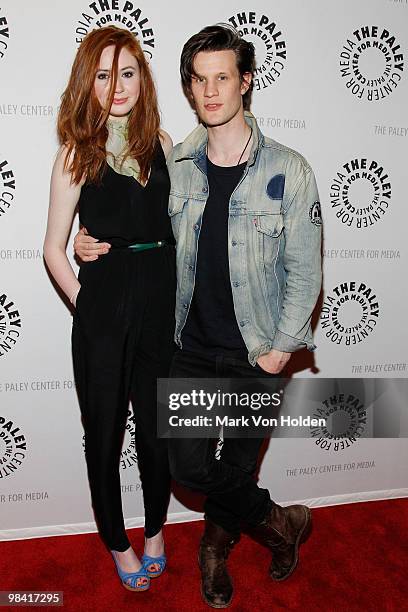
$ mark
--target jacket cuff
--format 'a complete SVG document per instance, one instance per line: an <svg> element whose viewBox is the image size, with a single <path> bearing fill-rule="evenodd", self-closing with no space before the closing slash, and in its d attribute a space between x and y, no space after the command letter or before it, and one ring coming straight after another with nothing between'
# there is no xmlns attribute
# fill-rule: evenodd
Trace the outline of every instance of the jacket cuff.
<svg viewBox="0 0 408 612"><path fill-rule="evenodd" d="M308 342L305 340L300 340L294 337L288 335L284 333L277 329L272 344L272 348L284 352L295 352L304 348L306 348L310 351L314 351L317 347L312 343Z"/></svg>
<svg viewBox="0 0 408 612"><path fill-rule="evenodd" d="M265 354L269 352L273 348L272 343L273 342L269 341L265 343L264 343L255 349L254 349L249 353L248 358L249 363L254 367L256 366L257 360L260 356Z"/></svg>

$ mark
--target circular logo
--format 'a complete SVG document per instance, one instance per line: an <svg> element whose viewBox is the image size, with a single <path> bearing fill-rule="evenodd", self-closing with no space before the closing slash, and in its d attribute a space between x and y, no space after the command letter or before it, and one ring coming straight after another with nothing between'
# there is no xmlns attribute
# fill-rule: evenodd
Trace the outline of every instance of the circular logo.
<svg viewBox="0 0 408 612"><path fill-rule="evenodd" d="M254 73L253 84L255 90L263 90L275 83L285 68L287 55L286 42L278 25L269 16L252 11L245 11L236 14L228 19L228 20L236 29L244 39L254 44L256 55L256 68Z"/></svg>
<svg viewBox="0 0 408 612"><path fill-rule="evenodd" d="M331 294L325 297L320 316L321 326L327 338L334 344L349 346L359 344L373 332L378 322L380 310L376 295L372 289L362 282L349 281L340 284L333 289Z"/></svg>
<svg viewBox="0 0 408 612"><path fill-rule="evenodd" d="M9 38L9 28L7 18L2 14L2 10L0 7L0 60L4 57L6 52L8 48Z"/></svg>
<svg viewBox="0 0 408 612"><path fill-rule="evenodd" d="M343 225L360 229L372 226L384 216L391 202L391 185L389 175L380 162L376 160L365 158L355 158L345 163L332 180L330 188L330 202L337 218Z"/></svg>
<svg viewBox="0 0 408 612"><path fill-rule="evenodd" d="M133 411L129 409L128 412L123 443L122 447L122 451L120 457L120 469L125 470L134 465L137 464L137 458L135 438L135 420L134 416ZM83 436L83 446L85 449L85 436Z"/></svg>
<svg viewBox="0 0 408 612"><path fill-rule="evenodd" d="M155 38L154 33L148 18L137 3L126 0L97 0L87 5L77 22L75 31L76 43L81 43L86 34L93 29L113 25L127 29L137 37L142 49L147 56L152 59L155 45Z"/></svg>
<svg viewBox="0 0 408 612"><path fill-rule="evenodd" d="M322 223L320 202L316 201L317 202L314 202L310 208L309 213L310 219L313 224L319 227Z"/></svg>
<svg viewBox="0 0 408 612"><path fill-rule="evenodd" d="M348 448L360 438L364 432L367 419L365 407L359 399L352 394L340 394L331 396L323 401L313 415L316 419L323 418L327 421L325 426L313 426L310 428L311 432L311 437L316 438L315 442L321 449L330 450L337 452Z"/></svg>
<svg viewBox="0 0 408 612"><path fill-rule="evenodd" d="M135 438L135 418L132 410L129 409L127 419L124 438L120 460L120 466L122 470L126 470L127 468L131 467L137 463L137 456Z"/></svg>
<svg viewBox="0 0 408 612"><path fill-rule="evenodd" d="M15 197L15 178L14 173L9 163L5 158L0 155L0 218L4 215L12 205Z"/></svg>
<svg viewBox="0 0 408 612"><path fill-rule="evenodd" d="M374 25L371 26L363 26L354 31L343 46L340 55L340 75L345 81L346 87L356 98L366 100L371 102L381 100L389 96L399 84L402 78L404 66L404 57L401 47L393 33L382 27Z"/></svg>
<svg viewBox="0 0 408 612"><path fill-rule="evenodd" d="M6 356L10 350L14 347L21 335L21 318L18 310L13 301L9 298L7 294L0 291L0 358Z"/></svg>
<svg viewBox="0 0 408 612"><path fill-rule="evenodd" d="M27 446L25 437L20 428L15 423L4 416L0 414L0 479L13 474L21 465L26 456Z"/></svg>

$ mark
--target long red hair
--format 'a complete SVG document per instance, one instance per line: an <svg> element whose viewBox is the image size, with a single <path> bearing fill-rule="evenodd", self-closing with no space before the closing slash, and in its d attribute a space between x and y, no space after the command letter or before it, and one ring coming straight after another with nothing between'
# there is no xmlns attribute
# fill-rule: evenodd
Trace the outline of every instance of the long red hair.
<svg viewBox="0 0 408 612"><path fill-rule="evenodd" d="M140 180L143 184L147 181L159 134L160 118L156 93L152 75L144 54L135 36L127 30L113 26L93 30L87 34L80 45L73 64L68 84L62 96L57 127L60 143L67 147L67 154L65 160L65 169L71 173L73 182L78 184L84 176L88 182L100 182L104 171L106 162L106 151L105 147L108 135L106 123L114 96L116 80L118 72L118 58L122 48L126 47L139 63L141 84L139 99L129 115L128 126L128 148L125 155L136 159L140 168ZM102 51L109 45L114 45L115 49L110 82L110 89L105 109L102 108L94 92L94 84Z"/></svg>

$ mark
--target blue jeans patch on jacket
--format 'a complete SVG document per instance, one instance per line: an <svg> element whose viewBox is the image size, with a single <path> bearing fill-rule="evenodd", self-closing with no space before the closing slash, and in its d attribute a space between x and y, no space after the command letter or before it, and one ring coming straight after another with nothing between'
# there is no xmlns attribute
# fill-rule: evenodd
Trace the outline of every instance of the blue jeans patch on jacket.
<svg viewBox="0 0 408 612"><path fill-rule="evenodd" d="M269 182L266 189L268 196L272 199L279 199L279 200L283 198L285 183L285 176L282 174L278 174L273 177Z"/></svg>

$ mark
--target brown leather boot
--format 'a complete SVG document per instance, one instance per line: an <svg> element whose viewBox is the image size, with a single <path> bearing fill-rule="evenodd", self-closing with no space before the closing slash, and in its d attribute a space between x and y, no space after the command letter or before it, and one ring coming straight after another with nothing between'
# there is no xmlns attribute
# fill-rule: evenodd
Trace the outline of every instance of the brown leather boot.
<svg viewBox="0 0 408 612"><path fill-rule="evenodd" d="M216 608L225 608L229 606L232 600L233 592L233 587L232 582L226 567L226 560L233 545L236 541L233 536L207 518L205 519L205 529L199 548L198 561L201 572L201 593L204 600L209 606Z"/></svg>
<svg viewBox="0 0 408 612"><path fill-rule="evenodd" d="M281 581L289 577L295 569L298 561L298 551L299 545L305 541L310 534L311 526L311 513L309 508L303 505L293 505L286 507L282 507L274 503L271 509L261 523L258 525L256 530L259 538L272 550L273 557L269 572L272 578L277 581Z"/></svg>

